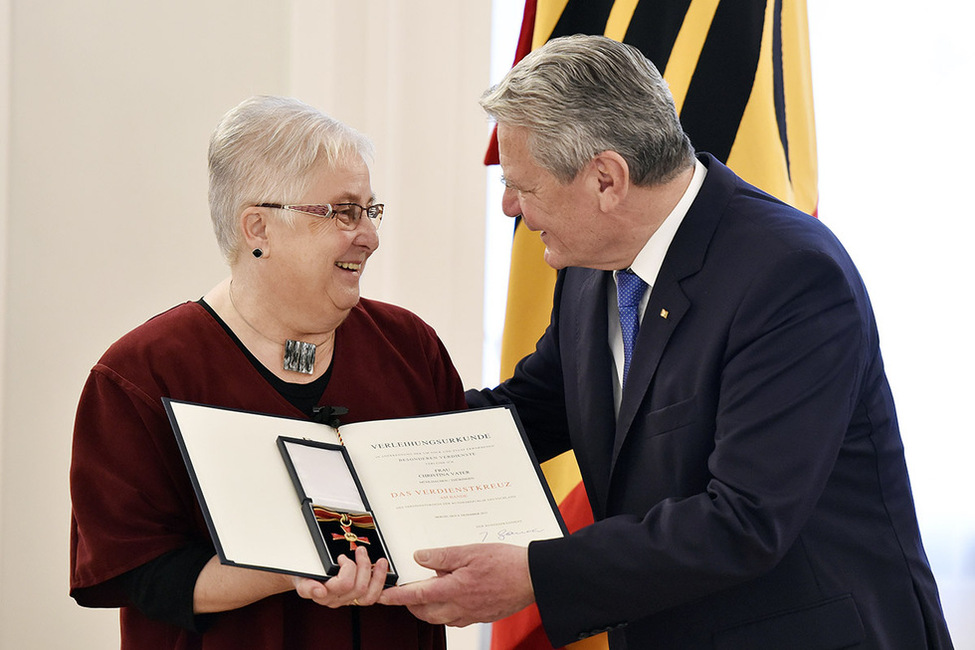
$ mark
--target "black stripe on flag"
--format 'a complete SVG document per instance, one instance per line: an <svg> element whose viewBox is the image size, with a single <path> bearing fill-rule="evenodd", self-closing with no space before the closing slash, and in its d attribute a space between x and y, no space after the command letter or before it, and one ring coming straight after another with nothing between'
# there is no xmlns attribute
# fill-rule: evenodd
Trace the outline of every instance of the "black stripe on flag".
<svg viewBox="0 0 975 650"><path fill-rule="evenodd" d="M786 169L787 175L791 183L791 166L789 154L789 148L786 115L782 38L782 0L775 0L774 4L772 53L773 61L773 97L776 119L780 141L785 155Z"/></svg>
<svg viewBox="0 0 975 650"><path fill-rule="evenodd" d="M686 13L690 4L690 0L657 1L643 0L636 5L623 42L638 48L658 69L663 75Z"/></svg>
<svg viewBox="0 0 975 650"><path fill-rule="evenodd" d="M550 38L579 34L601 34L605 28L614 0L569 0L552 32Z"/></svg>
<svg viewBox="0 0 975 650"><path fill-rule="evenodd" d="M689 86L680 117L685 130L697 150L710 152L723 162L727 161L752 89L759 58L764 21L765 3L752 0L723 0L717 8L697 65Z"/></svg>

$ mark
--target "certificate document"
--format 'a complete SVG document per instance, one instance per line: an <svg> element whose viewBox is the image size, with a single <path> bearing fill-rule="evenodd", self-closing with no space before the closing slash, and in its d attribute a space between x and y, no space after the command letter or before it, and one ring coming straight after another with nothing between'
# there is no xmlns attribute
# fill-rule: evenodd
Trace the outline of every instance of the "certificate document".
<svg viewBox="0 0 975 650"><path fill-rule="evenodd" d="M336 553L350 552L358 545L368 545L370 557L388 557L392 566L389 582L407 583L435 575L412 561L415 549L497 542L527 546L530 541L565 535L563 523L512 407L497 407L410 418L355 423L334 429L322 424L169 400L164 401L221 560L226 563L325 579L336 571Z"/></svg>

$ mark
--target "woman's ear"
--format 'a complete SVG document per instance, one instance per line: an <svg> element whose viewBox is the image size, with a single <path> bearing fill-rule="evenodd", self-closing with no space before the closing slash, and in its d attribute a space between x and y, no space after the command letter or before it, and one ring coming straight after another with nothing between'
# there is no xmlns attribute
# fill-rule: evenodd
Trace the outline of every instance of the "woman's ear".
<svg viewBox="0 0 975 650"><path fill-rule="evenodd" d="M597 188L600 208L605 212L612 212L625 198L629 189L629 172L628 165L624 158L615 151L607 150L596 155L591 162L591 172L594 176L594 183Z"/></svg>
<svg viewBox="0 0 975 650"><path fill-rule="evenodd" d="M246 249L251 251L260 250L262 256L266 258L269 253L268 221L270 217L267 213L265 208L251 206L244 209L239 216L239 222Z"/></svg>

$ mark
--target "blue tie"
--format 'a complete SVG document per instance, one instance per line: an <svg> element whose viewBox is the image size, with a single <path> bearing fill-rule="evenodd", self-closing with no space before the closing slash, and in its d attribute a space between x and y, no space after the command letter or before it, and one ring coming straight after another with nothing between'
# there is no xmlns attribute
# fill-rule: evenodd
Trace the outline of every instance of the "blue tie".
<svg viewBox="0 0 975 650"><path fill-rule="evenodd" d="M623 341L624 356L623 385L625 384L629 369L635 343L639 330L639 306L644 293L648 287L647 283L627 268L616 275L620 321Z"/></svg>

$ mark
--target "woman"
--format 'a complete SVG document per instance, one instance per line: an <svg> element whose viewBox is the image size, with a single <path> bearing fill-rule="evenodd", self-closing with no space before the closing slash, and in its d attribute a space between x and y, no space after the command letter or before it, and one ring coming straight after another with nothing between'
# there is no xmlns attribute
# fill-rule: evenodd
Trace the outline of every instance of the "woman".
<svg viewBox="0 0 975 650"><path fill-rule="evenodd" d="M155 317L117 341L93 368L78 406L72 460L72 595L82 606L121 607L122 648L443 648L444 628L420 622L402 608L356 606L375 603L383 586L385 559L372 568L366 555L342 559L339 575L325 583L219 564L161 401L163 397L287 416L314 418L324 405L348 408L343 423L462 409L464 402L461 382L435 332L416 316L398 307L359 298L359 280L369 257L376 250L383 206L375 202L366 161L372 146L356 131L295 100L257 96L232 109L216 128L210 143L210 208L216 236L232 273L199 301L183 303Z"/></svg>

